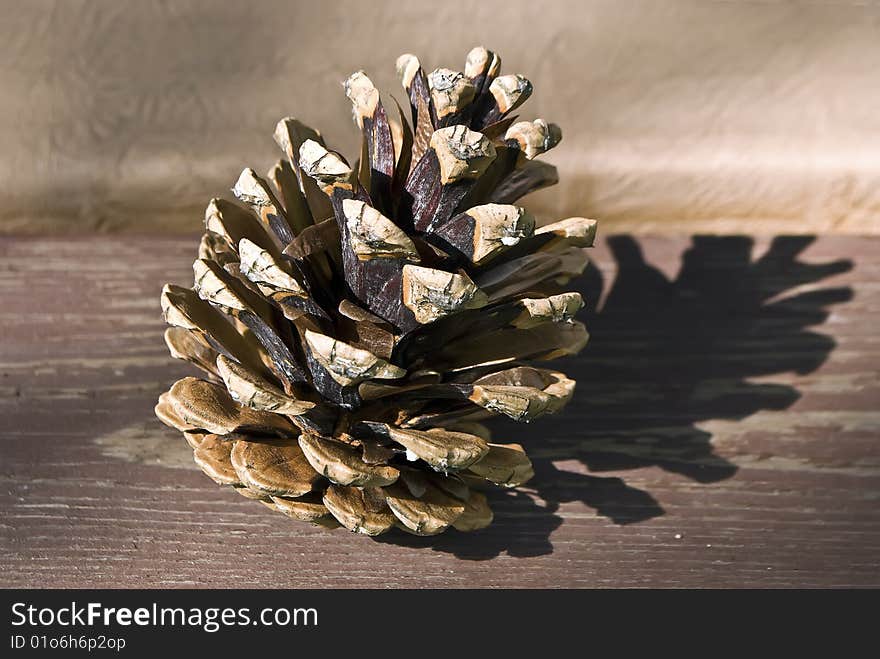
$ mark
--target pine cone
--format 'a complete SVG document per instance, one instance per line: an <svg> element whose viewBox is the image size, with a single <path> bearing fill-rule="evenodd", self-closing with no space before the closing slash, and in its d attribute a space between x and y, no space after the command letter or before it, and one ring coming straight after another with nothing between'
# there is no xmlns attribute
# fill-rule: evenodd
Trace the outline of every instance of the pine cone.
<svg viewBox="0 0 880 659"><path fill-rule="evenodd" d="M293 518L377 536L395 526L419 535L483 528L493 519L486 497L477 490L488 482L505 487L519 486L533 476L532 465L519 444L493 444L482 421L499 414L524 422L558 411L571 397L575 383L560 373L522 363L577 353L589 338L583 325L571 319L583 304L580 294L560 288L584 269L597 224L575 217L538 228L531 214L511 204L525 194L557 182L556 168L533 159L559 142L560 128L542 120L517 122L510 114L530 96L532 86L522 75L499 75L500 58L482 47L469 53L464 73L439 68L426 76L415 55L403 55L396 64L411 105L412 128L397 105L390 117L369 77L358 71L344 83L363 137L359 163L354 168L327 147L318 132L289 117L278 123L274 137L286 155L268 174L274 186L245 168L232 191L244 207L216 198L208 206L192 289L166 284L161 298L171 355L194 363L207 375L183 378L160 397L155 413L165 423L183 432L197 463L210 478Z"/></svg>

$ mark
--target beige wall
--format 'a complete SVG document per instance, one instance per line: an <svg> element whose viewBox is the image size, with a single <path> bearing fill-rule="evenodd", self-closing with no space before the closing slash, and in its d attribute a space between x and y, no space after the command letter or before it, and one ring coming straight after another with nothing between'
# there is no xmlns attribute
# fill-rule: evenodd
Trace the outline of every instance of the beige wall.
<svg viewBox="0 0 880 659"><path fill-rule="evenodd" d="M523 114L544 117L563 126L564 140L548 159L559 166L562 184L529 200L530 207L546 218L577 214L598 217L606 230L822 231L880 232L880 5L873 2L655 0L513 1L205 2L0 0L0 232L110 229L196 231L207 199L228 189L245 164L265 171L277 155L270 135L277 119L290 113L319 127L332 144L353 156L356 135L339 82L350 72L363 67L379 86L400 97L393 61L401 52L415 51L427 67L461 67L468 48L480 43L501 53L507 71L525 73L537 87Z"/></svg>

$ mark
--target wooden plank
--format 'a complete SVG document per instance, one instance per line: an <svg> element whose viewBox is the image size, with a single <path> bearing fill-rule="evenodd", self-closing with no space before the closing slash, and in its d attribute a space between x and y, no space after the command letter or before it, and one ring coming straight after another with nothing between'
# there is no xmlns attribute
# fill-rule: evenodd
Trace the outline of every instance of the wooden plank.
<svg viewBox="0 0 880 659"><path fill-rule="evenodd" d="M421 538L398 535L377 542L340 530L329 532L290 520L215 485L193 467L184 441L153 418L152 406L160 393L191 369L167 356L159 307L161 283L189 284L196 239L92 236L78 238L0 238L0 410L3 420L0 501L0 586L323 587L880 586L880 377L880 316L880 239L824 237L809 245L794 238L753 246L747 238L700 239L688 254L688 237L601 240L594 252L596 267L581 285L592 341L580 356L552 364L579 381L574 400L563 414L524 426L497 423L495 440L523 442L535 462L537 477L521 491L497 492L490 497L497 519L486 531Z"/></svg>

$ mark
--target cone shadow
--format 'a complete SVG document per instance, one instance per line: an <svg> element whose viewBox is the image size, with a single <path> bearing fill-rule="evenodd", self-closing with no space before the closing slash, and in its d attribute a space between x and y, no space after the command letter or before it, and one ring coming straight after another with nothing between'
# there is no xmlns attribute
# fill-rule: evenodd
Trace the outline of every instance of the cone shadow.
<svg viewBox="0 0 880 659"><path fill-rule="evenodd" d="M761 410L785 410L800 397L796 388L783 384L756 384L748 379L786 372L809 373L821 366L835 346L833 338L808 329L827 320L830 306L852 298L851 288L812 288L806 293L791 290L852 269L848 259L818 264L799 261L800 254L816 239L811 236L779 236L759 259L752 260L753 239L746 237L694 236L674 280L646 261L637 239L621 234L607 240L618 271L601 308L594 308L607 285L601 272L592 265L577 283L589 309L579 315L590 331L591 341L579 356L547 364L577 380L575 396L563 412L526 426L505 420L492 422L495 441L522 443L534 462L536 477L521 491L488 493L497 519L487 530L469 534L450 532L431 539L399 535L384 536L382 541L447 551L465 559L486 560L503 552L516 557L552 553L551 534L563 523L558 511L561 503L580 502L617 524L633 524L665 514L652 494L630 486L622 478L597 475L654 466L706 485L732 477L738 468L713 452L710 434L696 425L712 419L740 420ZM570 461L580 462L590 475L562 469Z"/></svg>

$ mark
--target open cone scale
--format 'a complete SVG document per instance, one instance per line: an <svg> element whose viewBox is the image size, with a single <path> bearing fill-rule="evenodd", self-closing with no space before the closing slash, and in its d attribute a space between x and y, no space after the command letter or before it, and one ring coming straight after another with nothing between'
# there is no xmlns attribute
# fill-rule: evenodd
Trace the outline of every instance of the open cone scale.
<svg viewBox="0 0 880 659"><path fill-rule="evenodd" d="M197 365L204 377L179 380L160 399L155 412L163 422L183 432L201 469L213 480L294 519L378 536L396 527L420 535L480 529L493 521L483 486L516 487L533 477L532 464L519 444L494 443L483 421L500 414L524 423L560 410L572 396L575 383L562 373L528 364L576 353L587 343L587 331L574 317L584 301L564 286L583 271L596 231L596 221L576 217L541 226L527 211L513 204L524 195L557 182L556 168L534 159L561 140L560 128L543 120L519 121L512 114L533 92L523 75L501 75L498 55L479 47L469 52L463 72L439 68L427 75L414 55L403 55L396 63L410 108L385 103L365 73L354 73L344 85L364 141L355 167L327 146L319 132L290 117L279 122L274 136L285 155L264 178L245 168L232 190L241 205L217 198L209 202L191 288L166 284L161 305L170 327L164 336L172 355Z"/></svg>

